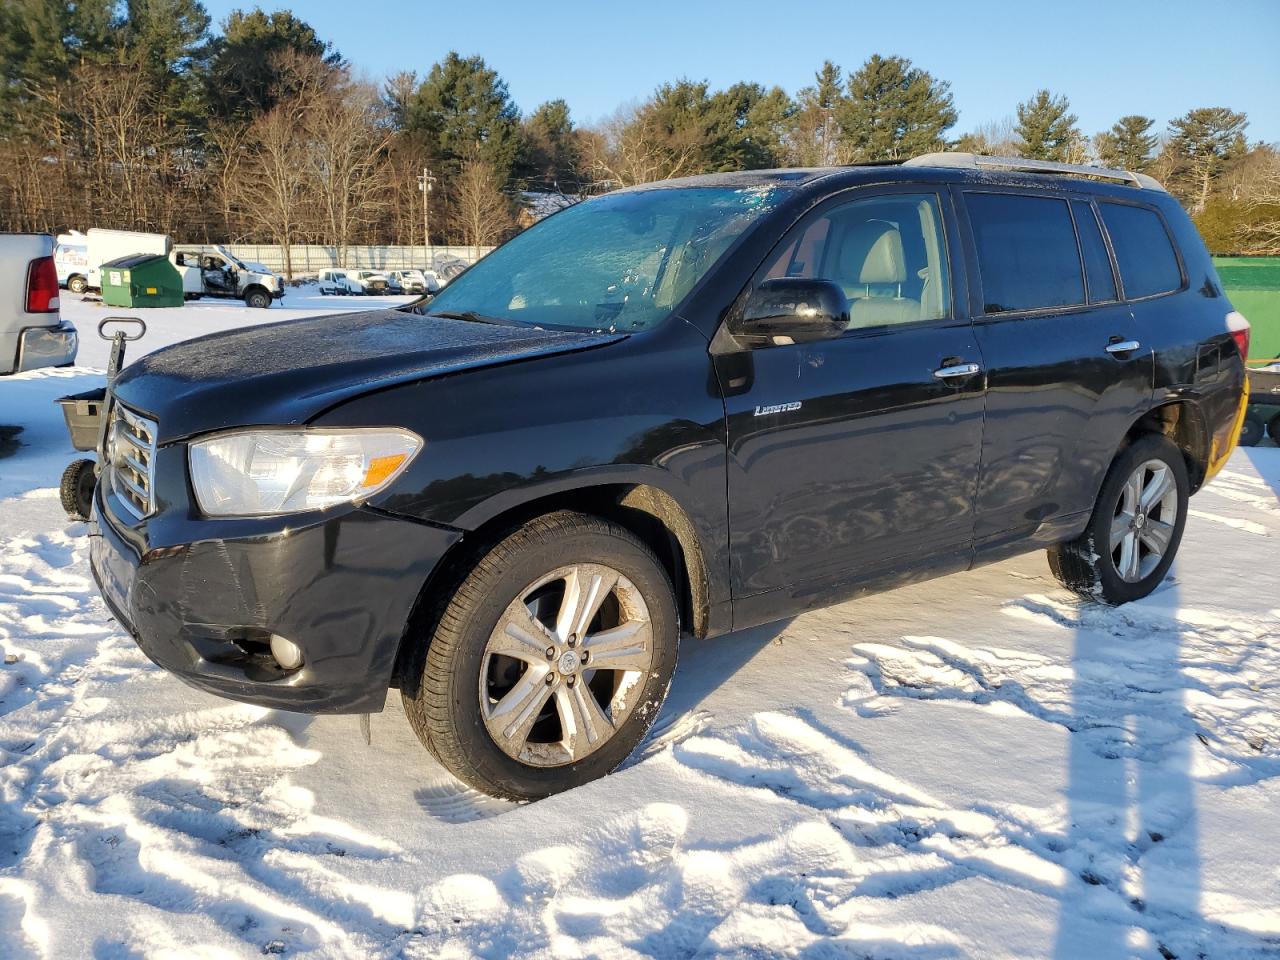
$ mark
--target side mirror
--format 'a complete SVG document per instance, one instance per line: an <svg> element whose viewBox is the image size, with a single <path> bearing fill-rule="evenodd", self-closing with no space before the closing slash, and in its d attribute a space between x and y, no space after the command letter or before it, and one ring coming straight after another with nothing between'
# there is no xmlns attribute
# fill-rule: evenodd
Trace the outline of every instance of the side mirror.
<svg viewBox="0 0 1280 960"><path fill-rule="evenodd" d="M821 279L777 278L764 281L749 295L741 317L732 330L735 337L752 345L782 345L833 338L843 334L849 324L849 305L842 288L832 281Z"/></svg>

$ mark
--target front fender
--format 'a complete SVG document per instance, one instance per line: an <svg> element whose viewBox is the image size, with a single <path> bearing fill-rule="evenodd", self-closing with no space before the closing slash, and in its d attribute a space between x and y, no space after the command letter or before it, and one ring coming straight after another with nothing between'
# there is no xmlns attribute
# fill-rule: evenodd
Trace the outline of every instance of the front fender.
<svg viewBox="0 0 1280 960"><path fill-rule="evenodd" d="M605 485L644 485L664 492L684 511L704 554L711 600L727 597L728 551L724 409L703 337L682 321L674 319L662 327L600 349L526 359L390 388L342 404L313 421L324 426L391 424L410 428L425 439L425 448L396 483L370 503L392 513L465 530L476 529L537 499Z"/></svg>

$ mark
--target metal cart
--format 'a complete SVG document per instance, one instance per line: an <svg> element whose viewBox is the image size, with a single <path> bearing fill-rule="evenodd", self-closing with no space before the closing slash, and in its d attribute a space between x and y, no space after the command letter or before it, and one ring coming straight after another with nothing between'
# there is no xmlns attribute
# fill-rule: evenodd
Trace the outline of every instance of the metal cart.
<svg viewBox="0 0 1280 960"><path fill-rule="evenodd" d="M56 402L61 406L73 446L78 451L97 451L97 460L84 458L73 461L63 473L60 485L61 504L69 517L75 520L88 520L91 511L95 487L102 463L107 462L109 400L113 383L123 363L126 343L140 339L146 332L146 322L134 317L112 316L101 320L98 325L98 336L112 342L105 387L59 398ZM136 326L137 332L130 336L125 329L131 325ZM115 332L108 332L108 326L115 324Z"/></svg>

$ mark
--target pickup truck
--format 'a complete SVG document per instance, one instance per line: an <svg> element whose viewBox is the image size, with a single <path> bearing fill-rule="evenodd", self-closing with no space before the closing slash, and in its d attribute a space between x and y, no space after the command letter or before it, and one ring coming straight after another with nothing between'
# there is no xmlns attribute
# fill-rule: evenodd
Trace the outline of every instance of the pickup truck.
<svg viewBox="0 0 1280 960"><path fill-rule="evenodd" d="M43 367L72 365L76 355L79 341L74 326L60 317L59 284L53 254L53 239L50 235L0 233L0 376Z"/></svg>

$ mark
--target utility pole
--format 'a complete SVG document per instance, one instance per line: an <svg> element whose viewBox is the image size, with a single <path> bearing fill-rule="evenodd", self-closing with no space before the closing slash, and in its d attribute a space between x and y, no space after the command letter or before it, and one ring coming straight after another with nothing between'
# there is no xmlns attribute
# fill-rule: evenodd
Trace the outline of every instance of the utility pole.
<svg viewBox="0 0 1280 960"><path fill-rule="evenodd" d="M418 179L418 185L423 194L424 232L424 256L426 260L426 270L433 270L433 259L430 252L429 217L429 196L437 179L431 172L430 167L424 167L422 174Z"/></svg>

